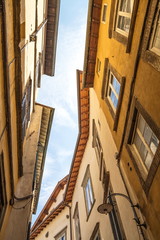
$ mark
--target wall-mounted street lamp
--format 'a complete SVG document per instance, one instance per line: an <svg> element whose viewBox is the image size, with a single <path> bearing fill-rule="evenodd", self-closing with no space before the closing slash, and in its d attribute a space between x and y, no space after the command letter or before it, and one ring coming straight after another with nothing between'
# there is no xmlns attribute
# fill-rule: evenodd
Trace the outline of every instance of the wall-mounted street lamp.
<svg viewBox="0 0 160 240"><path fill-rule="evenodd" d="M106 199L106 200L109 199L111 197L115 196L119 196L123 197L129 201L131 205L131 206L133 209L134 216L134 220L136 221L137 226L142 227L148 228L147 227L145 221L144 223L140 223L140 221L135 212L135 209L133 208L138 208L139 210L140 206L139 208L139 204L135 204L135 206L132 201L127 195L120 193L111 193ZM98 206L97 211L102 214L106 214L106 215L112 211L113 210L113 206L112 204L107 202L107 201L104 202L104 203Z"/></svg>

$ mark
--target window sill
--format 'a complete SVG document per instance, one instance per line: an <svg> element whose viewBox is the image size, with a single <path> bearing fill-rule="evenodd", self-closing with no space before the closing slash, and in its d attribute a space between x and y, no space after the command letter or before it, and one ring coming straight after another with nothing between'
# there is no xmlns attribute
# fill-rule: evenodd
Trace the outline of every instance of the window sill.
<svg viewBox="0 0 160 240"><path fill-rule="evenodd" d="M143 52L142 56L143 60L153 66L156 70L160 72L160 56L153 52L149 50L147 50Z"/></svg>
<svg viewBox="0 0 160 240"><path fill-rule="evenodd" d="M143 186L147 178L148 173L147 171L141 162L143 160L141 160L136 152L135 148L133 148L135 147L129 144L127 144L126 147L129 154L131 158L135 168L139 177L141 181L141 182Z"/></svg>
<svg viewBox="0 0 160 240"><path fill-rule="evenodd" d="M124 45L127 45L128 39L127 37L123 35L116 31L113 31L112 35L115 40L116 38L116 40Z"/></svg>

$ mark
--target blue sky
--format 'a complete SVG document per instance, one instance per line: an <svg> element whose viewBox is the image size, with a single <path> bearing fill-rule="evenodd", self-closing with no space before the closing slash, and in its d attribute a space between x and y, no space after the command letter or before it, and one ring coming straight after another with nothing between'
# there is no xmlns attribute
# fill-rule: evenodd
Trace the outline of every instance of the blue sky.
<svg viewBox="0 0 160 240"><path fill-rule="evenodd" d="M44 171L38 207L36 216L33 216L32 222L34 222L54 188L58 181L68 174L70 167L76 142L78 131L77 100L76 69L83 69L84 52L86 28L88 1L86 0L61 0L60 14L58 36L57 51L55 77L42 76L42 81L41 88L38 93L37 103L38 102L55 108L55 113L49 142Z"/></svg>

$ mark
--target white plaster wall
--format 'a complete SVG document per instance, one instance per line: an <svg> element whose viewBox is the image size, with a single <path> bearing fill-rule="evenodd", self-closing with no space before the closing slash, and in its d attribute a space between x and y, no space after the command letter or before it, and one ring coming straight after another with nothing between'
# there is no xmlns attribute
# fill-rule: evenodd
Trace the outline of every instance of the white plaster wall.
<svg viewBox="0 0 160 240"><path fill-rule="evenodd" d="M47 225L35 239L36 240L42 240L46 239L49 240L53 240L55 235L56 235L67 226L67 240L70 240L70 229L69 220L70 222L69 218L66 218L66 215L69 215L69 210L67 206L54 220ZM45 235L48 231L49 233L49 235L47 239L45 236Z"/></svg>
<svg viewBox="0 0 160 240"><path fill-rule="evenodd" d="M75 191L73 196L72 209L72 215L73 217L76 202L78 202L79 216L80 220L81 236L84 240L90 239L90 237L92 233L97 222L101 223L100 224L101 234L102 240L106 240L107 238L111 240L113 239L112 237L110 225L108 219L108 217L104 215L100 215L97 210L98 206L103 203L103 190L101 182L99 180L99 171L98 164L95 153L94 149L92 149L91 144L92 146L92 141L91 136L88 141L87 145L82 162L80 169L76 186ZM88 164L90 164L90 171L92 182L94 194L96 200L88 220L87 222L87 217L85 205L85 201L84 196L83 189L81 186L86 170ZM73 238L74 240L75 238L75 233L74 231ZM74 230L74 219L73 221L73 232ZM105 230L107 226L107 233Z"/></svg>

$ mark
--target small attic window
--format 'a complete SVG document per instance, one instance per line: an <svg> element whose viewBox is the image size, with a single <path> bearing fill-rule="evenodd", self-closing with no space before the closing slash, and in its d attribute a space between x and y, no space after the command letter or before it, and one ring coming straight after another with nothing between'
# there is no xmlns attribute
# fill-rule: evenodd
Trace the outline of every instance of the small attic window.
<svg viewBox="0 0 160 240"><path fill-rule="evenodd" d="M45 235L46 239L47 238L49 237L49 233L48 231Z"/></svg>

